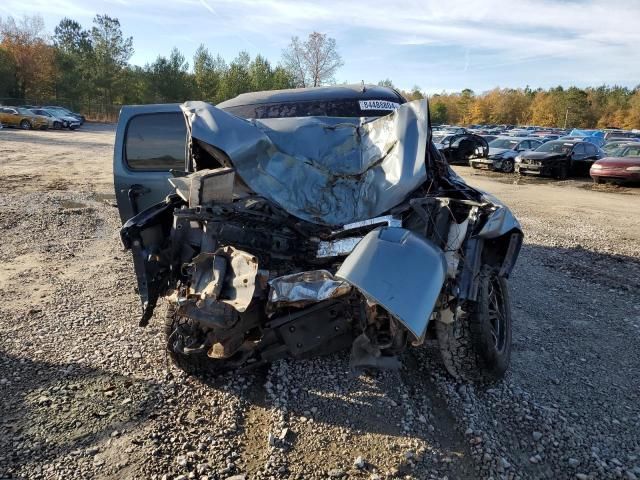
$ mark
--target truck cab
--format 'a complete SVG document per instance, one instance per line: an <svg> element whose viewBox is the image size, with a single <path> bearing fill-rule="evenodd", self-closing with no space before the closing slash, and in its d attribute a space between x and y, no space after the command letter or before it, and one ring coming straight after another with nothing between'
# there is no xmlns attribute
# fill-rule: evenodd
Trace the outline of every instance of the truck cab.
<svg viewBox="0 0 640 480"><path fill-rule="evenodd" d="M113 169L116 198L122 223L138 213L162 201L173 189L168 181L174 172L190 172L187 141L188 135L185 119L179 104L126 105L121 110L116 132ZM247 119L257 119L314 116L343 117L376 117L388 114L407 101L395 90L387 87L355 85L245 93L221 103L217 107L236 116Z"/></svg>

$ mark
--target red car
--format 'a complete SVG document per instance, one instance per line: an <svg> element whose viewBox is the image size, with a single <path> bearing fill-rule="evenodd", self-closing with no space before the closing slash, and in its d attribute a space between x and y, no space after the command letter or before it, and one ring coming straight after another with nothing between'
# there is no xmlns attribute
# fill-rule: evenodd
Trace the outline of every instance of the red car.
<svg viewBox="0 0 640 480"><path fill-rule="evenodd" d="M590 175L595 183L602 183L607 180L622 182L640 182L640 144L634 142L621 145L608 156L593 163L590 170Z"/></svg>

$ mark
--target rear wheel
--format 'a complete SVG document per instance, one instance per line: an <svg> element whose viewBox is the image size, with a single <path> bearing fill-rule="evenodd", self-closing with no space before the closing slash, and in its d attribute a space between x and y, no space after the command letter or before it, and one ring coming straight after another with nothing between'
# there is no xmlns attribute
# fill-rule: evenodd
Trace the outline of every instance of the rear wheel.
<svg viewBox="0 0 640 480"><path fill-rule="evenodd" d="M464 303L461 312L452 324L437 322L437 335L441 353L447 371L457 379L477 383L493 383L503 378L510 362L512 331L511 310L506 279L498 276L494 268L484 267L481 273L477 301Z"/></svg>
<svg viewBox="0 0 640 480"><path fill-rule="evenodd" d="M56 121L54 121L53 126L54 129L58 130L62 128L62 124L60 122Z"/></svg>
<svg viewBox="0 0 640 480"><path fill-rule="evenodd" d="M30 130L32 127L31 123L27 120L22 120L19 125L20 125L20 128L24 130Z"/></svg>

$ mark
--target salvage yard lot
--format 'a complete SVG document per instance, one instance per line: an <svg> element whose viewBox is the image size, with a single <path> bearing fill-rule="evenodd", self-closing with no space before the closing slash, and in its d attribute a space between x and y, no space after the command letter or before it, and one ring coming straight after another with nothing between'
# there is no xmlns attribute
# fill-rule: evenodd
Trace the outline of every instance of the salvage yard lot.
<svg viewBox="0 0 640 480"><path fill-rule="evenodd" d="M511 283L514 318L514 349L510 371L505 382L488 389L456 384L446 375L434 343L406 354L402 371L350 377L345 354L303 362L285 361L252 372L229 374L205 384L167 365L158 317L145 330L137 327L139 307L129 253L120 247L111 173L114 126L87 124L81 132L0 131L0 255L3 265L0 274L0 478L205 478L329 478L488 478L640 478L640 195L640 189L593 185L589 179L551 181L454 168L471 184L492 193L510 206L523 225L525 244Z"/></svg>

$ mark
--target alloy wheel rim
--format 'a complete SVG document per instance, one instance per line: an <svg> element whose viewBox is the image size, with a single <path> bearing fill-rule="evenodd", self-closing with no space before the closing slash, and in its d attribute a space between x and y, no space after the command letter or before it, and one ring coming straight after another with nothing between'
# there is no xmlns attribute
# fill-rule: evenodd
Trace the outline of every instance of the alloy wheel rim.
<svg viewBox="0 0 640 480"><path fill-rule="evenodd" d="M506 315L504 302L502 288L497 277L493 277L489 283L488 301L489 319L491 334L495 348L498 353L502 353L506 346L507 333L506 320Z"/></svg>

